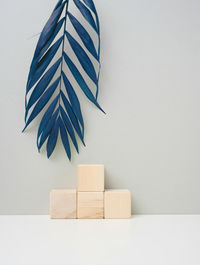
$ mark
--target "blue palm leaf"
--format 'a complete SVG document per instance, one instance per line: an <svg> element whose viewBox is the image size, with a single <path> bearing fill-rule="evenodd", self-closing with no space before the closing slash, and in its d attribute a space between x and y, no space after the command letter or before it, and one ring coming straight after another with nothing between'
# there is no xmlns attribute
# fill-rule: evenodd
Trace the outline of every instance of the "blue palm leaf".
<svg viewBox="0 0 200 265"><path fill-rule="evenodd" d="M54 12L63 2L63 0L59 0L54 9Z"/></svg>
<svg viewBox="0 0 200 265"><path fill-rule="evenodd" d="M28 78L28 82L30 80L37 66L39 59L39 55L42 49L47 43L53 34L56 29L57 23L60 17L62 12L66 1L60 5L55 9L54 10L46 24L43 29L40 35L35 51L33 59L31 65Z"/></svg>
<svg viewBox="0 0 200 265"><path fill-rule="evenodd" d="M50 133L47 144L47 157L49 158L53 152L55 148L58 136L59 128L59 124L57 119Z"/></svg>
<svg viewBox="0 0 200 265"><path fill-rule="evenodd" d="M41 111L48 102L51 97L55 91L58 86L58 85L60 81L60 77L58 77L54 82L46 91L40 98L36 104L28 120L24 129L25 130L26 128L31 122Z"/></svg>
<svg viewBox="0 0 200 265"><path fill-rule="evenodd" d="M88 86L81 74L75 65L67 55L68 54L64 53L64 57L65 61L74 77L79 85L80 87L91 102L95 104L101 111L105 113L100 106L96 100L94 96Z"/></svg>
<svg viewBox="0 0 200 265"><path fill-rule="evenodd" d="M83 136L81 130L79 123L73 110L71 105L67 99L62 91L61 90L61 95L66 111L68 114L72 124L79 137L84 145L85 145Z"/></svg>
<svg viewBox="0 0 200 265"><path fill-rule="evenodd" d="M36 48L35 53L36 55L39 54L39 53L51 36L56 28L57 22L58 22L62 12L65 5L66 1L65 1L55 9L54 10L46 24L43 29L40 35Z"/></svg>
<svg viewBox="0 0 200 265"><path fill-rule="evenodd" d="M57 118L58 116L59 110L57 107L57 109L49 120L46 127L43 131L41 135L41 136L38 146L39 151L51 132L51 131L55 124Z"/></svg>
<svg viewBox="0 0 200 265"><path fill-rule="evenodd" d="M52 43L59 32L61 28L62 27L64 22L65 22L65 18L62 18L57 24L55 29L52 35L47 42L40 52L38 56L38 59L42 58L42 57L48 49Z"/></svg>
<svg viewBox="0 0 200 265"><path fill-rule="evenodd" d="M97 76L95 71L94 66L91 61L87 54L81 46L72 36L69 32L66 32L66 35L71 46L79 61L81 65L85 71L91 79L96 85L98 85Z"/></svg>
<svg viewBox="0 0 200 265"><path fill-rule="evenodd" d="M29 110L42 94L45 90L51 81L55 74L61 62L61 59L59 59L51 67L43 76L34 89L31 95L27 105L26 107L25 120L26 120L28 113Z"/></svg>
<svg viewBox="0 0 200 265"><path fill-rule="evenodd" d="M37 146L39 151L45 142L47 141L46 147L48 159L52 154L56 145L59 133L68 158L71 159L71 149L69 141L69 136L77 152L79 152L78 144L75 133L76 133L84 145L84 124L80 102L73 86L69 79L68 71L69 69L80 88L89 100L102 111L104 112L97 101L99 73L95 69L94 64L85 51L90 53L93 59L100 64L99 60L100 56L100 46L99 21L95 6L92 0L72 0L84 18L88 22L88 26L93 28L96 33L98 44L96 48L94 41L86 29L77 18L69 10L69 0L58 0L58 1L50 17L44 27L40 35L31 64L26 87L25 106L25 126L23 132L46 106L46 111L44 112L39 125L37 136ZM66 48L70 45L84 71L96 85L96 96L94 96L86 81L83 77L75 63L70 58L69 50ZM79 41L75 39L67 29L68 21L68 17L83 44L83 48L80 44ZM60 50L61 54L57 60L56 56ZM67 64L68 68L66 70L64 62Z"/></svg>
<svg viewBox="0 0 200 265"><path fill-rule="evenodd" d="M71 152L69 142L67 133L64 125L60 117L59 117L58 121L59 123L60 133L63 144L64 147L67 155L70 161L71 159Z"/></svg>
<svg viewBox="0 0 200 265"><path fill-rule="evenodd" d="M79 0L73 0L75 4L83 16L92 27L98 34L98 32L97 27L92 15L89 9Z"/></svg>
<svg viewBox="0 0 200 265"><path fill-rule="evenodd" d="M100 32L100 28L98 15L94 4L93 0L83 0L84 3L92 10L95 15L96 19L97 32L99 33Z"/></svg>
<svg viewBox="0 0 200 265"><path fill-rule="evenodd" d="M63 71L62 74L62 75L64 83L66 90L67 93L71 104L75 114L77 118L81 125L82 129L82 135L84 135L84 124L81 109L79 101L77 96L71 84L68 79L64 73Z"/></svg>
<svg viewBox="0 0 200 265"><path fill-rule="evenodd" d="M57 104L59 99L59 94L53 101L48 108L45 113L41 120L38 130L37 139L37 146L39 146L39 137L40 137L42 133L45 129L48 123L51 118Z"/></svg>
<svg viewBox="0 0 200 265"><path fill-rule="evenodd" d="M96 19L96 23L98 35L98 57L100 61L100 27L99 18L94 4L93 0L83 0L84 3L92 10L94 14ZM98 81L99 81L100 71L100 63L99 65L98 77ZM96 97L97 100L99 90L97 86Z"/></svg>
<svg viewBox="0 0 200 265"><path fill-rule="evenodd" d="M32 77L27 86L27 92L33 87L40 78L52 60L53 59L61 44L63 39L63 36L62 36L55 42L45 55L38 63L37 69L36 70Z"/></svg>
<svg viewBox="0 0 200 265"><path fill-rule="evenodd" d="M73 128L70 121L63 108L62 107L61 105L60 107L61 115L67 130L76 149L79 154L79 152L78 145L76 139Z"/></svg>
<svg viewBox="0 0 200 265"><path fill-rule="evenodd" d="M88 50L94 57L98 62L99 59L95 47L94 43L92 39L88 33L78 20L69 12L68 13L69 18L75 29L85 46Z"/></svg>

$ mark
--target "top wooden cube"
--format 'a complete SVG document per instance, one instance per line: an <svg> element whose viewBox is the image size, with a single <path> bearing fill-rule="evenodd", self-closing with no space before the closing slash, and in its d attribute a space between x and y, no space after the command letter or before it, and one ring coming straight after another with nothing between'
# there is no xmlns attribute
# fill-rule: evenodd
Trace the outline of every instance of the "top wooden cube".
<svg viewBox="0 0 200 265"><path fill-rule="evenodd" d="M78 191L104 191L104 165L78 165Z"/></svg>

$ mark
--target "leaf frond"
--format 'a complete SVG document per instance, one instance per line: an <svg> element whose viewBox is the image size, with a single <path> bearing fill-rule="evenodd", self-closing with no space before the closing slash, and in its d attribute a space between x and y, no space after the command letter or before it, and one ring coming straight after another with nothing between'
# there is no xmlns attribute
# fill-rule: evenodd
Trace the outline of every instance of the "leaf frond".
<svg viewBox="0 0 200 265"><path fill-rule="evenodd" d="M65 151L69 160L71 160L71 151L70 140L78 154L79 151L77 135L85 147L84 136L84 122L81 107L77 93L78 87L94 105L104 113L105 113L97 101L99 87L98 83L100 70L100 35L99 18L93 0L59 0L45 25L39 37L30 67L26 86L25 103L25 126L23 132L27 128L38 115L43 112L39 126L37 136L37 146L39 152L46 141L47 158L50 158L55 148L59 134L60 135ZM79 18L72 14L69 7L69 1L73 1L80 14L85 20L88 26L92 28L96 34L98 44L95 46L93 38L85 26L80 22ZM82 70L96 86L96 94L93 93L83 75ZM78 40L69 32L68 25L69 20L81 40ZM71 59L69 46L78 60L79 66ZM71 73L77 85L76 90L69 77ZM95 67L97 63L99 66L97 71ZM67 69L64 68L67 64Z"/></svg>

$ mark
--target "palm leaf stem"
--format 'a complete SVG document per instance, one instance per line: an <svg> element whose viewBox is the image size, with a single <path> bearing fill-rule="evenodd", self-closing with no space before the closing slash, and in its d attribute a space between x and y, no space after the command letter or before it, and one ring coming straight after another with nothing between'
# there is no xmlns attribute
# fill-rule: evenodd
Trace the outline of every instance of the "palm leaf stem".
<svg viewBox="0 0 200 265"><path fill-rule="evenodd" d="M62 75L63 64L64 58L65 42L65 37L66 39L65 33L66 29L67 15L69 3L69 1L67 1L66 6L65 15L65 19L63 33L62 47L62 51L61 58L62 58L60 70L60 76L59 91L59 114L60 112L60 105L61 91L62 83L62 79L61 75Z"/></svg>

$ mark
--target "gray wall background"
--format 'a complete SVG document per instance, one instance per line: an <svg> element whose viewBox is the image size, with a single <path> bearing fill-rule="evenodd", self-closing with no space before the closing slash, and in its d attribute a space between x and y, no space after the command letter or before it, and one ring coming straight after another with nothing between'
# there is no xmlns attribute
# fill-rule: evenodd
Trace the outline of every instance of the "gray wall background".
<svg viewBox="0 0 200 265"><path fill-rule="evenodd" d="M101 113L80 93L80 99L86 126L86 149L80 145L80 155L73 154L72 163L68 162L60 141L52 158L48 160L44 151L39 155L36 146L36 129L33 125L25 134L20 134L24 124L24 96L26 79L37 38L31 36L40 32L51 11L55 4L55 0L39 0L31 1L20 0L16 1L1 1L0 18L1 31L0 52L0 75L1 93L0 102L1 124L0 137L1 141L0 158L1 167L0 186L0 214L48 214L49 192L52 188L76 188L76 165L82 163L104 163L106 170L106 187L111 188L129 188L132 193L132 207L133 213L187 213L195 214L200 213L200 123L199 119L200 107L199 101L200 95L199 85L200 81L200 2L196 0L128 0L124 1L114 0L95 0L101 21L102 51L102 68L99 101L107 113L106 117Z"/></svg>

